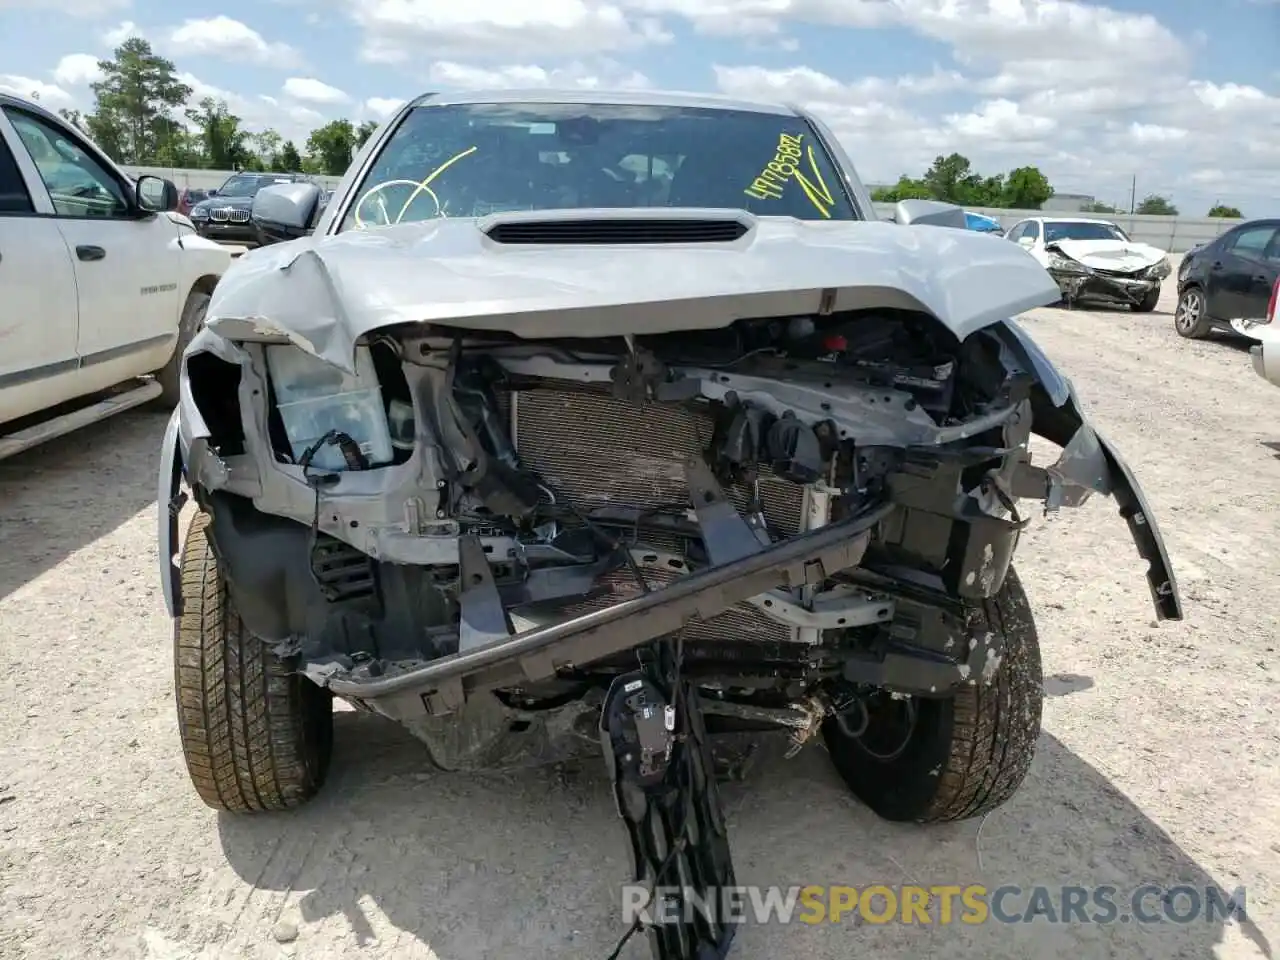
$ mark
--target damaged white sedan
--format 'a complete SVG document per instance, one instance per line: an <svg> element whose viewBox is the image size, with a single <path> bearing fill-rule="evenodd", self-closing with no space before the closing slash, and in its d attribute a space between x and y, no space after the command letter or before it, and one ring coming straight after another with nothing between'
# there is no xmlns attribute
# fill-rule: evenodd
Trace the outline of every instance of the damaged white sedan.
<svg viewBox="0 0 1280 960"><path fill-rule="evenodd" d="M1031 218L1014 225L1005 236L1030 252L1058 284L1064 304L1069 308L1082 301L1128 306L1137 312L1152 312L1158 304L1162 281L1172 272L1167 252L1148 244L1133 241L1117 224L1105 220L1081 218Z"/></svg>
<svg viewBox="0 0 1280 960"><path fill-rule="evenodd" d="M899 204L895 223L880 222L851 163L822 122L798 109L672 94L544 92L425 96L408 104L368 141L322 214L318 187L302 183L262 190L255 214L306 235L248 253L223 278L182 367L181 400L163 444L159 538L164 595L174 621L180 735L191 778L206 804L235 812L295 808L321 789L331 753L333 695L407 725L441 768L474 771L603 751L631 847L636 881L669 891L648 936L658 960L724 956L736 926L711 908L735 882L707 732L755 727L788 730L796 750L819 739L853 793L889 820L932 822L980 816L1013 796L1028 770L1039 734L1043 689L1034 613L1011 565L1030 499L1050 510L1112 496L1143 560L1157 618L1182 618L1181 599L1155 518L1119 453L1084 419L1071 386L1010 316L1057 299L1058 286L1021 250L965 230L962 210L918 200ZM1056 463L1033 466L1028 449L1033 432L1063 449ZM179 552L178 513L189 494L199 508Z"/></svg>

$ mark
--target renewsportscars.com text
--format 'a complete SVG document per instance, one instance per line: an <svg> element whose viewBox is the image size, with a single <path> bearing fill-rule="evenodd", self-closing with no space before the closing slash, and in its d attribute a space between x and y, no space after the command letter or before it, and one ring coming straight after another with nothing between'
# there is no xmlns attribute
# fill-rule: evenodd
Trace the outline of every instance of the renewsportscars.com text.
<svg viewBox="0 0 1280 960"><path fill-rule="evenodd" d="M948 885L920 886L804 886L782 887L740 886L716 888L700 893L678 887L659 887L651 892L644 884L623 886L624 922L648 925L689 922L700 916L723 923L769 923L968 924L1031 924L1123 923L1160 924L1222 923L1247 920L1245 887L1228 892L1216 886L1166 885L1151 883L1128 889L1107 885L1020 886Z"/></svg>

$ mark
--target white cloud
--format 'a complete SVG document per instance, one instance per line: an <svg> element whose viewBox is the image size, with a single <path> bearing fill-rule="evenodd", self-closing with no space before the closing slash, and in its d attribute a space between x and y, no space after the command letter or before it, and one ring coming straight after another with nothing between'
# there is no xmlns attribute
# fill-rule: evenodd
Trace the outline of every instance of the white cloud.
<svg viewBox="0 0 1280 960"><path fill-rule="evenodd" d="M132 0L0 0L0 12L9 9L21 9L38 10L49 13L62 13L77 17L96 18L105 13L128 9L131 5Z"/></svg>
<svg viewBox="0 0 1280 960"><path fill-rule="evenodd" d="M364 109L376 120L386 120L402 106L406 101L402 99L374 97L365 100Z"/></svg>
<svg viewBox="0 0 1280 960"><path fill-rule="evenodd" d="M483 3L442 4L434 0L350 0L349 16L363 30L362 58L371 61L408 64L420 59L425 51L443 58L526 56L553 57L583 55L633 48L671 39L655 20L628 16L618 5L600 0L487 0Z"/></svg>
<svg viewBox="0 0 1280 960"><path fill-rule="evenodd" d="M258 32L242 22L222 15L210 18L188 20L169 31L164 46L176 56L210 56L235 61L272 65L282 68L294 67L302 62L299 53L287 44L269 42Z"/></svg>
<svg viewBox="0 0 1280 960"><path fill-rule="evenodd" d="M288 97L279 98L263 95L250 96L214 86L189 73L178 73L178 79L194 89L190 101L193 106L206 97L226 103L229 112L240 118L245 129L255 132L270 128L275 130L287 140L293 140L300 148L311 130L336 117L340 114L319 110Z"/></svg>
<svg viewBox="0 0 1280 960"><path fill-rule="evenodd" d="M429 69L428 76L431 84L453 88L474 89L572 87L587 89L609 88L624 89L639 89L651 86L649 79L639 72L626 70L613 63L604 63L594 68L575 62L561 68L548 69L537 65L513 65L490 68L467 65L446 61L438 61Z"/></svg>
<svg viewBox="0 0 1280 960"><path fill-rule="evenodd" d="M821 23L850 27L874 27L887 25L900 21L902 14L898 0L622 0L624 6L639 12L661 15L676 15L689 20L699 32L715 35L740 36L778 35L786 21Z"/></svg>
<svg viewBox="0 0 1280 960"><path fill-rule="evenodd" d="M143 33L136 23L126 20L109 29L102 34L103 43L112 48L117 47L132 37L142 37Z"/></svg>
<svg viewBox="0 0 1280 960"><path fill-rule="evenodd" d="M0 91L36 101L47 108L55 110L73 105L74 99L69 93L58 86L40 80L19 75L0 74Z"/></svg>
<svg viewBox="0 0 1280 960"><path fill-rule="evenodd" d="M949 114L944 118L949 129L960 138L978 142L989 140L1010 143L1038 142L1055 130L1057 123L1054 119L1023 112L1017 103L1002 98L981 103L976 111L964 114Z"/></svg>
<svg viewBox="0 0 1280 960"><path fill-rule="evenodd" d="M99 58L89 54L70 54L61 58L53 72L55 82L64 87L84 87L100 79L102 74L99 65Z"/></svg>
<svg viewBox="0 0 1280 960"><path fill-rule="evenodd" d="M1183 128L1133 122L1128 129L1129 135L1137 144L1154 145L1174 143L1180 143L1186 140L1189 135L1189 131Z"/></svg>
<svg viewBox="0 0 1280 960"><path fill-rule="evenodd" d="M343 91L313 78L290 77L285 82L282 89L285 94L297 100L316 104L333 105L346 103L350 101L349 95Z"/></svg>

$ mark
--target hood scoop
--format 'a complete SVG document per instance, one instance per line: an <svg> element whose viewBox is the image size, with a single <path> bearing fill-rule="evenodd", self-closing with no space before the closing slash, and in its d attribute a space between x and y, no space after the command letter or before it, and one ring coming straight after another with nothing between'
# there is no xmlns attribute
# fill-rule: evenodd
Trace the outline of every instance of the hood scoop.
<svg viewBox="0 0 1280 960"><path fill-rule="evenodd" d="M569 219L554 218L541 220L527 219L499 221L483 231L496 243L511 245L631 245L728 243L738 240L748 232L748 224L736 218L712 218L603 217L599 218Z"/></svg>

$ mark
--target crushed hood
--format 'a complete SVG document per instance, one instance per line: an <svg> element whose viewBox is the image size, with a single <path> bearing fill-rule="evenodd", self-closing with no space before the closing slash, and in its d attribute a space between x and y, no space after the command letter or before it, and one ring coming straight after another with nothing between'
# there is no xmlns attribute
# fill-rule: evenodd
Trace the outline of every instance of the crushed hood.
<svg viewBox="0 0 1280 960"><path fill-rule="evenodd" d="M1127 272L1143 270L1166 258L1166 252L1148 244L1117 240L1062 240L1048 243L1046 248L1059 250L1062 254L1091 268Z"/></svg>
<svg viewBox="0 0 1280 960"><path fill-rule="evenodd" d="M444 219L293 240L256 249L236 261L216 287L206 318L207 328L232 340L281 335L342 369L352 369L356 340L376 328L409 321L483 330L504 330L526 338L602 337L724 327L741 318L801 315L880 306L923 310L935 316L962 339L974 331L1060 297L1058 287L1038 263L1017 246L970 231L869 221L817 222L755 217L739 212L662 210L664 218L737 219L749 227L739 240L690 244L502 244L486 233L504 222L622 219L641 215L632 210L500 214L485 219Z"/></svg>

